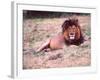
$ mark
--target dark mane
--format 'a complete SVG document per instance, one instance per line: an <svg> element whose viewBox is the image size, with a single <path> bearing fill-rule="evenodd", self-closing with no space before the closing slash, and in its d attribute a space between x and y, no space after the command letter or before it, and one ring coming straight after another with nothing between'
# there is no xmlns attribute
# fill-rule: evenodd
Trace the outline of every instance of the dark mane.
<svg viewBox="0 0 100 80"><path fill-rule="evenodd" d="M75 25L76 27L80 27L78 21L78 19L68 19L67 21L66 19L62 26L62 32L64 32L67 28L68 30L69 26Z"/></svg>
<svg viewBox="0 0 100 80"><path fill-rule="evenodd" d="M70 43L70 40L66 40L65 39L66 43L73 44L78 45L82 43L83 43L84 40L81 30L78 20L79 19L67 19L69 20L65 20L62 26L62 33L64 33L68 28L73 26L74 24L76 28L77 27L78 27L80 31L80 38L78 40L74 40Z"/></svg>

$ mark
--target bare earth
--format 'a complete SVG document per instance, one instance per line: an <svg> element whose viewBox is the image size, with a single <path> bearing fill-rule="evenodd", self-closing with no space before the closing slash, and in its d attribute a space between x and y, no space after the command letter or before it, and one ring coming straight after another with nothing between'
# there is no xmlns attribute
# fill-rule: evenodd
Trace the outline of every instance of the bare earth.
<svg viewBox="0 0 100 80"><path fill-rule="evenodd" d="M69 45L71 46L65 45L63 49L49 51L49 52L42 51L38 53L36 53L36 49L44 43L45 41L58 34L61 33L61 26L64 21L67 18L59 18L43 19L28 19L24 20L23 24L24 31L24 35L23 52L23 69L32 69L49 68L55 68L72 67L89 66L91 65L91 42L90 23L90 16L78 16L78 17L84 37L86 40L85 42L78 46L73 45Z"/></svg>

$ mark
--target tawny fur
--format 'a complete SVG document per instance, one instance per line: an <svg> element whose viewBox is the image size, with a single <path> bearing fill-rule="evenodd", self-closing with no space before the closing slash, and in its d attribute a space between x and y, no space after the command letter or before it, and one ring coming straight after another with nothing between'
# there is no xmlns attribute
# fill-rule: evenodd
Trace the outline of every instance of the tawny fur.
<svg viewBox="0 0 100 80"><path fill-rule="evenodd" d="M48 48L53 50L56 49L62 49L64 45L64 44L69 45L80 45L83 41L84 40L82 34L78 20L79 19L69 19L65 21L62 26L62 34L60 34L48 40L42 45L37 49L37 52L39 52L43 50L48 49ZM73 32L74 35L72 35Z"/></svg>

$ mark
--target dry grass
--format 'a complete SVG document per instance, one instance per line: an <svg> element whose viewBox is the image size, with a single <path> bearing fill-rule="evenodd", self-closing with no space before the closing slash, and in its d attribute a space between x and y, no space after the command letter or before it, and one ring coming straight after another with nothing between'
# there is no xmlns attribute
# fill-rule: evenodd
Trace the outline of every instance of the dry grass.
<svg viewBox="0 0 100 80"><path fill-rule="evenodd" d="M48 39L60 33L61 33L61 26L64 21L67 18L54 18L48 19L50 18L40 19L41 18L35 19L30 19L24 20L24 27L23 25L24 29L24 42L23 46L24 44L23 55L23 68L26 69L32 69L49 68L53 68L60 67L58 68L67 67L74 67L85 66L89 66L91 63L91 40L90 25L91 27L90 22L90 16L78 16L79 21L81 26L82 31L86 40L86 41L79 46L72 45L68 46L66 44L64 48L59 50L55 50L47 52L42 51L38 53L35 52L38 47Z"/></svg>

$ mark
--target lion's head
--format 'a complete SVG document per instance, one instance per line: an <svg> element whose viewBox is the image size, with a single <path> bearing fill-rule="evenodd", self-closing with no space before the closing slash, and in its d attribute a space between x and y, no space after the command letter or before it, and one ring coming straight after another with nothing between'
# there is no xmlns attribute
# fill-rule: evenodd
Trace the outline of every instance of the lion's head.
<svg viewBox="0 0 100 80"><path fill-rule="evenodd" d="M65 21L62 26L62 31L66 42L70 44L73 44L78 45L83 42L83 38L80 27L78 20L79 19L69 19Z"/></svg>

